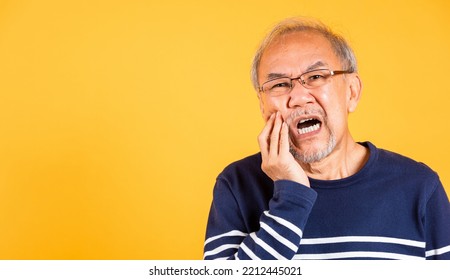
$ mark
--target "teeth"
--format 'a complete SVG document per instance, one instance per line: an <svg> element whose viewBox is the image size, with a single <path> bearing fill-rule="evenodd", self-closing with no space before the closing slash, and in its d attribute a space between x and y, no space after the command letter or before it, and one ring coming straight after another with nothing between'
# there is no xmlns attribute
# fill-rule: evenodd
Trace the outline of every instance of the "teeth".
<svg viewBox="0 0 450 280"><path fill-rule="evenodd" d="M320 124L318 123L312 126L308 127L307 127L300 129L298 129L298 132L300 135L303 134L315 131L319 129L320 128Z"/></svg>
<svg viewBox="0 0 450 280"><path fill-rule="evenodd" d="M303 123L307 121L313 120L313 118L308 118L310 119L304 119L299 122L302 123Z"/></svg>

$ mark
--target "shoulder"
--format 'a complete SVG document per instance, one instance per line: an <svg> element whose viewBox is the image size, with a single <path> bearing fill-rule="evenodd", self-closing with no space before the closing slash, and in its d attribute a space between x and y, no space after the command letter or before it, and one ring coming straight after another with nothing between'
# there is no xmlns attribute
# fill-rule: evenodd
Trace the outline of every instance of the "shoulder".
<svg viewBox="0 0 450 280"><path fill-rule="evenodd" d="M236 161L230 164L226 167L224 169L219 176L232 176L236 174L249 173L249 172L253 173L257 173L260 172L261 168L262 158L260 152L255 154Z"/></svg>
<svg viewBox="0 0 450 280"><path fill-rule="evenodd" d="M261 189L261 186L273 187L273 183L267 175L262 171L261 166L262 161L260 152L256 154L252 155L236 161L230 164L218 175L217 180L220 185L224 184L228 186L233 191L257 191L252 189L256 188Z"/></svg>
<svg viewBox="0 0 450 280"><path fill-rule="evenodd" d="M377 161L379 166L386 170L389 170L390 173L401 174L407 175L415 177L420 177L428 179L434 179L438 176L432 169L423 162L419 162L411 158L389 150L374 147L377 152Z"/></svg>
<svg viewBox="0 0 450 280"><path fill-rule="evenodd" d="M415 160L411 158L392 151L375 147L372 143L367 143L371 152L373 154L372 176L382 178L388 180L396 185L407 186L411 188L418 187L429 195L440 182L439 177L436 172L424 163Z"/></svg>

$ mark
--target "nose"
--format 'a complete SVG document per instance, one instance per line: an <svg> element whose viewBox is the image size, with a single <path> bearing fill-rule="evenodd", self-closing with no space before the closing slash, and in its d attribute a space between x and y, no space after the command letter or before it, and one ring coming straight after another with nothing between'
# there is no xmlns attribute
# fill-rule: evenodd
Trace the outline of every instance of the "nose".
<svg viewBox="0 0 450 280"><path fill-rule="evenodd" d="M302 84L302 79L292 80L292 89L289 94L288 107L292 108L297 107L302 107L309 103L313 103L315 99L311 92L311 89L309 89L305 88Z"/></svg>

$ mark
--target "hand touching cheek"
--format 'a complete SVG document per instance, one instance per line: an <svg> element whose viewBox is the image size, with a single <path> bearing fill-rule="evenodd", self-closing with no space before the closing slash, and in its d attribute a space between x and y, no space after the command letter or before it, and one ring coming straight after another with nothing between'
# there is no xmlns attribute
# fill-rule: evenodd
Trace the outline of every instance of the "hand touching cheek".
<svg viewBox="0 0 450 280"><path fill-rule="evenodd" d="M307 176L302 168L289 151L289 129L287 124L282 119L281 115L278 112L271 115L258 138L259 145L261 150L262 160L262 169L273 181L280 180L288 180L296 182L309 187L309 181Z"/></svg>

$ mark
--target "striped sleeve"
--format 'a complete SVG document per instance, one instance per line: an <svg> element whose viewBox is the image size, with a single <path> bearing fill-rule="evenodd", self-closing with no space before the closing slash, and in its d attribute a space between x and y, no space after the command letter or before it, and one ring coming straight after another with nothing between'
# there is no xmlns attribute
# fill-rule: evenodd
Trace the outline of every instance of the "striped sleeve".
<svg viewBox="0 0 450 280"><path fill-rule="evenodd" d="M438 180L436 187L426 205L424 220L426 235L426 259L445 260L450 260L450 203L443 187L440 181Z"/></svg>
<svg viewBox="0 0 450 280"><path fill-rule="evenodd" d="M227 181L219 178L214 189L214 195L207 226L206 239L204 245L204 259L233 259L248 260L271 259L292 259L298 250L303 230L317 195L315 191L305 186L289 181L282 180L274 182L274 194L269 203L269 209L260 214L258 230L250 232L247 228L250 213L243 213L240 206ZM250 197L246 203L251 203L252 199Z"/></svg>

